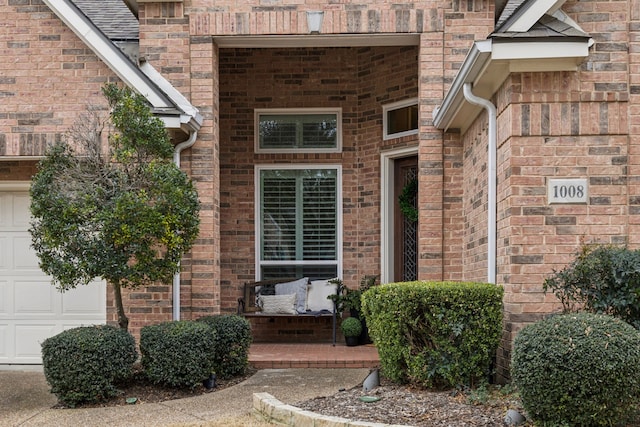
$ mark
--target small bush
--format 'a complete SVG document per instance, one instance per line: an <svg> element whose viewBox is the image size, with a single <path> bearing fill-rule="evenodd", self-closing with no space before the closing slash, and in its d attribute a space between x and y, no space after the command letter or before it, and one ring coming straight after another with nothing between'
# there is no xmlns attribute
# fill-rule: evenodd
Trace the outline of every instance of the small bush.
<svg viewBox="0 0 640 427"><path fill-rule="evenodd" d="M115 384L130 377L133 365L137 358L134 338L127 332L115 327L104 325L100 326L80 327L68 330L47 339L42 344L42 354L44 373L53 393L57 396L60 402L72 407L85 402L95 402L118 395L118 391Z"/></svg>
<svg viewBox="0 0 640 427"><path fill-rule="evenodd" d="M356 336L356 337L360 335L362 331L362 324L360 320L355 317L348 317L341 321L340 327L342 332L345 337L352 337Z"/></svg>
<svg viewBox="0 0 640 427"><path fill-rule="evenodd" d="M224 379L243 374L248 366L248 357L249 349L252 339L250 324L248 320L243 317L235 315L223 315L219 316L208 316L197 319L214 328L216 332L216 341L214 359L214 370L217 376Z"/></svg>
<svg viewBox="0 0 640 427"><path fill-rule="evenodd" d="M640 333L628 324L609 316L586 313L575 313L555 316L526 327L515 338L511 370L512 378L518 388L525 408L532 419L547 425L574 425L578 426L617 425L630 414L640 395Z"/></svg>
<svg viewBox="0 0 640 427"><path fill-rule="evenodd" d="M203 323L192 321L176 321L147 326L142 328L140 338L140 348L142 355L142 365L146 376L154 383L177 387L194 387L199 384L214 371L214 364L213 355L215 354L216 334L214 329Z"/></svg>
<svg viewBox="0 0 640 427"><path fill-rule="evenodd" d="M447 282L412 282L389 284L374 287L363 294L362 305L370 335L377 347L383 372L390 379L401 382L408 382L427 387L439 386L458 387L473 385L480 380L484 380L489 373L492 360L499 343L502 329L502 303L503 289L492 284Z"/></svg>
<svg viewBox="0 0 640 427"><path fill-rule="evenodd" d="M607 245L599 246L582 246L576 256L575 260L562 270L556 272L544 281L543 286L545 292L552 291L562 303L565 312L574 311L578 308L585 311L613 315L640 329L640 250L630 250L626 248Z"/></svg>

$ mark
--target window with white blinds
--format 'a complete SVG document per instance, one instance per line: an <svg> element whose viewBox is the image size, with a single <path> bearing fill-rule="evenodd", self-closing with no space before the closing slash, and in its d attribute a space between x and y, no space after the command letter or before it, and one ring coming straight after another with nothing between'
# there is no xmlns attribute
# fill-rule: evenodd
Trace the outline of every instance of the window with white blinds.
<svg viewBox="0 0 640 427"><path fill-rule="evenodd" d="M339 172L338 168L317 167L300 169L258 169L260 196L259 210L258 251L259 255L258 268L262 279L273 277L294 277L329 278L337 276L340 259L340 247L341 243L340 222Z"/></svg>
<svg viewBox="0 0 640 427"><path fill-rule="evenodd" d="M256 109L255 115L256 152L339 152L341 148L341 113L339 109L276 109L264 110Z"/></svg>

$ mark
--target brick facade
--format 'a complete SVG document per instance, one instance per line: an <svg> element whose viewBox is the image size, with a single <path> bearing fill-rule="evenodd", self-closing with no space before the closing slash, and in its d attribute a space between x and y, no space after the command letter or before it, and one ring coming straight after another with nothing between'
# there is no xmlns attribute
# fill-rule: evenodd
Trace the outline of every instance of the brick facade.
<svg viewBox="0 0 640 427"><path fill-rule="evenodd" d="M493 30L495 18L494 2L476 0L469 2L303 1L223 1L187 0L172 2L140 2L140 57L149 62L201 111L204 120L195 145L183 153L181 166L194 179L202 202L200 238L182 263L181 316L188 319L207 314L235 311L243 282L255 279L254 166L279 163L336 164L342 165L343 225L343 279L348 286L356 286L364 275L380 274L381 266L381 152L415 146L419 170L418 279L484 281L487 275L487 116L483 112L464 133L434 129L431 112L440 105L474 40L484 40ZM511 343L517 330L559 308L555 299L542 293L541 282L554 269L564 266L583 242L626 243L633 247L640 245L640 110L635 105L640 92L638 34L640 30L638 1L569 1L561 8L595 39L588 58L576 72L512 73L491 98L498 111L498 201L497 282L505 288L505 328L498 363L500 375L507 377ZM12 1L0 5L4 24L0 29L0 180L28 180L47 143L60 138L87 104L101 99L100 86L116 77L40 0ZM343 115L343 152L326 154L255 154L253 114L255 108L290 108L340 107ZM296 35L300 39L333 35L416 34L414 46L370 46L226 47L224 37ZM126 294L132 329L171 318L171 285L162 285ZM417 96L419 100L419 135L382 140L382 105ZM546 198L547 179L557 177L587 177L590 195L587 205L549 205ZM321 35L308 35L307 11L324 11ZM109 298L109 320L114 321L112 302Z"/></svg>

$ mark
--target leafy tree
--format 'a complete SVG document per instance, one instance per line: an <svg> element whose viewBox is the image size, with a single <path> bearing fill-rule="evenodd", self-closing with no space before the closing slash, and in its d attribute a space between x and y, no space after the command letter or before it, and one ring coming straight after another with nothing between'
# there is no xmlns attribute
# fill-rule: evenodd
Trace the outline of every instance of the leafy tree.
<svg viewBox="0 0 640 427"><path fill-rule="evenodd" d="M197 192L188 176L172 163L173 147L161 120L154 116L142 96L114 85L106 85L102 91L110 106L109 119L105 118L104 109L92 107L70 130L66 139L50 147L31 183L31 211L33 218L30 229L32 244L39 258L41 269L53 277L53 283L61 292L85 284L98 277L106 280L113 286L119 324L122 329L128 329L128 319L124 311L121 289L145 286L158 281L167 283L178 270L180 258L191 248L199 230L199 205Z"/></svg>
<svg viewBox="0 0 640 427"><path fill-rule="evenodd" d="M640 330L640 251L611 245L584 245L580 249L571 263L559 271L554 271L553 275L544 280L543 286L544 292L553 292L562 304L565 312L582 311L607 314L620 318Z"/></svg>

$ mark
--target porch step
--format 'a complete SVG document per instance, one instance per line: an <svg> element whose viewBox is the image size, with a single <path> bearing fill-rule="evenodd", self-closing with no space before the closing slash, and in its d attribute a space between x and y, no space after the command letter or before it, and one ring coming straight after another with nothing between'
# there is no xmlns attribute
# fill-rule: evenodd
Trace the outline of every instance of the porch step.
<svg viewBox="0 0 640 427"><path fill-rule="evenodd" d="M343 344L311 344L289 343L253 343L250 348L249 355L249 364L257 369L313 368L372 368L380 366L377 350L374 345L367 345L348 347Z"/></svg>

